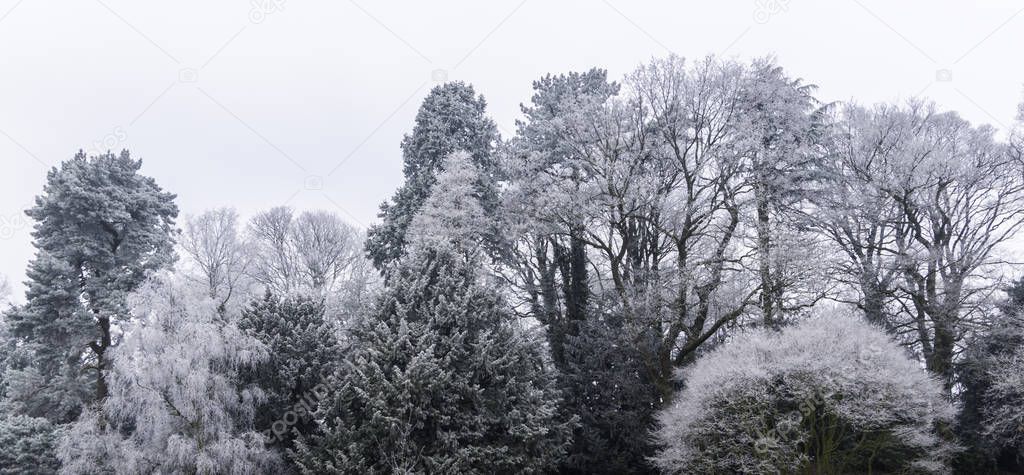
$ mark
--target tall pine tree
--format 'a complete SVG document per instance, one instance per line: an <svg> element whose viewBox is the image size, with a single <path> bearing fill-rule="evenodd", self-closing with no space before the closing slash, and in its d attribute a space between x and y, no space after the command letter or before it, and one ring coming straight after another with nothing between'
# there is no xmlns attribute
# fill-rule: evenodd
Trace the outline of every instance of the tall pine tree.
<svg viewBox="0 0 1024 475"><path fill-rule="evenodd" d="M424 100L417 114L412 134L404 137L401 145L403 156L405 181L390 201L383 203L379 215L383 222L368 229L366 249L375 266L382 271L401 256L407 241L407 228L429 195L445 157L458 150L468 153L473 163L481 168L480 186L486 190L481 203L488 210L493 209L497 202L494 181L497 169L494 156L494 148L499 137L495 123L486 114L486 100L476 94L472 86L461 82L452 82L435 87Z"/></svg>
<svg viewBox="0 0 1024 475"><path fill-rule="evenodd" d="M32 235L37 252L28 269L26 304L9 315L11 332L32 350L31 363L13 370L7 398L14 398L13 405L29 415L46 417L55 422L67 422L75 418L83 405L104 400L108 393L105 375L109 363L107 353L114 343L118 325L128 318L126 295L138 287L150 273L174 261L173 242L174 220L178 213L173 194L164 192L153 179L138 173L143 162L131 158L127 149L118 155L110 154L88 157L82 152L48 173L44 191L26 213L36 221Z"/></svg>

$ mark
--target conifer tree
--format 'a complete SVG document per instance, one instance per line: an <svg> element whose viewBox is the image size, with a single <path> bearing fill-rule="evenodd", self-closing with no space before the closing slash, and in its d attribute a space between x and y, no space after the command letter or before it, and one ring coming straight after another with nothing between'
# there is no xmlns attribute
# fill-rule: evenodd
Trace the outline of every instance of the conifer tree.
<svg viewBox="0 0 1024 475"><path fill-rule="evenodd" d="M105 374L109 365L108 351L116 342L117 326L127 319L126 295L140 285L150 273L174 261L173 242L174 220L178 213L173 194L164 192L153 179L139 173L142 163L124 150L118 156L110 153L89 157L82 152L48 173L43 192L26 213L36 221L32 235L37 252L28 269L26 305L9 315L12 335L24 341L33 353L31 364L18 370L10 379L23 381L19 388L12 388L18 406L30 415L46 417L57 423L73 420L83 404L102 401L109 394Z"/></svg>
<svg viewBox="0 0 1024 475"><path fill-rule="evenodd" d="M472 162L482 169L478 185L485 190L481 204L490 211L496 206L496 194L493 181L497 168L493 153L498 137L496 125L486 114L486 100L476 94L472 86L461 82L452 82L435 87L425 99L417 114L412 134L404 137L401 145L404 163L405 181L390 201L383 203L379 215L383 222L368 229L366 251L379 271L400 257L407 242L407 229L414 216L429 196L437 175L443 168L443 160L458 149L468 153Z"/></svg>
<svg viewBox="0 0 1024 475"><path fill-rule="evenodd" d="M266 346L268 357L250 368L243 369L241 379L244 385L252 384L260 388L266 397L254 412L254 428L268 437L271 446L285 450L293 448L293 441L299 435L310 436L316 427L312 414L329 391L330 380L341 356L337 328L325 319L325 306L322 300L301 296L281 298L267 292L264 297L253 302L244 310L238 324L240 329Z"/></svg>
<svg viewBox="0 0 1024 475"><path fill-rule="evenodd" d="M449 167L439 180L446 192L433 194L410 229L429 231L411 233L408 251L388 275L387 286L374 311L353 328L351 354L331 408L324 414L324 434L300 445L301 465L306 473L343 472L360 473L536 473L553 469L568 445L573 424L559 419L559 393L549 360L536 336L519 328L498 289L487 279L480 266L482 232L473 232L471 218L479 209L470 196L453 196L449 190L467 190L466 155L456 155L446 162Z"/></svg>

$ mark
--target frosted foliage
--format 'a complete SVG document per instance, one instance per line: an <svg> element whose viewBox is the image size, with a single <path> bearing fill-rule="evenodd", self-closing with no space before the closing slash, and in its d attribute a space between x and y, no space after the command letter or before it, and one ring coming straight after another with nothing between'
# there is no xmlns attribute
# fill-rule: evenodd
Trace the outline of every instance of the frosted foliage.
<svg viewBox="0 0 1024 475"><path fill-rule="evenodd" d="M822 473L874 470L944 473L953 448L933 431L937 424L950 423L955 411L943 397L942 387L879 329L852 317L812 318L780 332L759 331L743 334L697 361L694 366L684 372L686 387L661 415L656 437L664 447L654 462L668 473L790 473L811 468Z"/></svg>
<svg viewBox="0 0 1024 475"><path fill-rule="evenodd" d="M73 426L61 444L59 454L64 464L62 473L94 473L113 468L118 473L251 473L267 470L276 460L264 447L262 437L250 429L252 407L263 397L258 390L239 390L234 382L237 370L266 358L265 350L259 342L245 335L233 323L223 319L204 288L189 286L174 276L162 275L146 283L132 298L133 315L137 317L121 345L114 351L112 368L109 375L111 393L100 411L87 412Z"/></svg>
<svg viewBox="0 0 1024 475"><path fill-rule="evenodd" d="M990 404L985 411L985 431L996 440L1005 446L1019 445L1024 442L1024 347L1019 347L1014 353L997 358L993 367L990 372L993 384L986 395L989 400L997 403Z"/></svg>
<svg viewBox="0 0 1024 475"><path fill-rule="evenodd" d="M444 162L443 171L439 174L430 194L419 212L415 215L408 232L409 242L427 246L437 246L455 243L472 248L473 244L481 242L489 226L482 207L477 197L476 185L479 181L480 172L467 152L458 151L449 155Z"/></svg>

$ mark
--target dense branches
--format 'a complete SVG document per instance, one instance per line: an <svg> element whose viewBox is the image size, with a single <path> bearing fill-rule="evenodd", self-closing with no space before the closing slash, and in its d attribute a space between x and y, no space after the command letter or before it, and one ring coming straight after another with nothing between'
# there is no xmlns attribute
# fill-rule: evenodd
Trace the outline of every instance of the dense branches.
<svg viewBox="0 0 1024 475"><path fill-rule="evenodd" d="M912 103L905 107L880 106L872 111L850 106L838 122L829 167L832 195L824 198L820 215L827 234L840 246L847 258L842 268L861 293L859 303L871 320L882 323L902 335L920 353L928 368L941 376L949 389L953 382L952 369L959 342L979 317L976 304L988 298L994 287L985 271L1000 263L998 247L1012 237L1024 222L1024 162L996 140L990 127L975 128L954 113L938 113L928 106Z"/></svg>
<svg viewBox="0 0 1024 475"><path fill-rule="evenodd" d="M486 114L486 101L474 91L473 87L460 82L451 82L434 88L420 107L412 134L404 137L401 146L403 155L405 182L390 200L382 204L379 216L383 222L370 228L367 233L366 250L374 265L382 271L402 255L406 242L407 228L429 195L437 175L443 168L443 160L453 152L460 151L467 153L471 161L483 171L478 185L483 191L481 205L492 210L496 200L493 180L497 168L493 156L493 149L498 138L496 125Z"/></svg>
<svg viewBox="0 0 1024 475"><path fill-rule="evenodd" d="M556 466L569 441L572 422L561 420L558 408L560 394L542 347L517 325L503 299L481 270L480 234L467 219L474 197L468 194L475 180L465 169L446 168L422 213L437 227L423 228L418 214L410 231L430 229L430 233L410 232L406 253L389 271L386 289L370 314L352 329L352 351L331 405L322 419L322 433L300 445L300 464L306 473L542 473ZM467 158L456 154L445 163L454 164Z"/></svg>
<svg viewBox="0 0 1024 475"><path fill-rule="evenodd" d="M117 342L118 326L129 317L126 296L154 271L174 261L172 233L177 210L173 194L164 192L153 179L139 174L142 163L124 151L119 155L108 154L88 158L82 152L48 173L44 192L26 213L37 222L32 235L38 252L28 268L27 305L9 314L12 333L33 347L33 364L19 370L22 377L37 380L44 388L20 395L27 399L18 403L29 415L44 416L58 422L71 421L83 404L102 402L109 395L105 375L109 361L107 353ZM92 374L92 382L82 380L86 370Z"/></svg>
<svg viewBox="0 0 1024 475"><path fill-rule="evenodd" d="M1009 265L1006 251L1024 225L1024 136L1020 124L1005 137L917 99L897 105L820 104L814 89L767 58L747 62L711 57L690 61L671 56L645 63L616 83L601 69L540 77L512 137L502 143L482 97L468 84L453 81L431 89L401 145L405 179L366 234L330 212L272 208L243 222L227 207L187 217L180 233L175 229L176 205L127 153L75 158L50 171L43 193L29 211L37 253L29 266L25 305L13 305L0 280L0 300L6 307L0 329L0 470L78 473L626 473L675 472L742 473L945 472L958 439L968 448L953 464L958 469L1020 470L1024 443L1024 332L1019 320L1024 284L1010 288L1010 303L993 305Z"/></svg>

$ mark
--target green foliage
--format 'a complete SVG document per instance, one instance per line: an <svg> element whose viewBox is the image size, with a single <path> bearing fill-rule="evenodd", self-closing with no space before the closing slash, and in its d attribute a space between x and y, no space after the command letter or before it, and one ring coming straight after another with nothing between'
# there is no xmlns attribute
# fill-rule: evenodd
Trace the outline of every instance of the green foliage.
<svg viewBox="0 0 1024 475"><path fill-rule="evenodd" d="M17 475L29 473L42 475L56 473L59 466L59 462L55 454L55 448L57 443L58 433L54 426L46 419L19 415L0 417L0 475Z"/></svg>
<svg viewBox="0 0 1024 475"><path fill-rule="evenodd" d="M558 407L559 394L542 346L531 339L531 335L516 328L503 300L492 287L482 282L472 259L452 248L439 247L422 249L414 247L412 253L401 260L373 314L358 323L352 333L352 352L332 406L324 416L324 434L300 445L301 463L306 473L342 472L353 473L537 473L552 470L568 446L572 424L559 420Z"/></svg>
<svg viewBox="0 0 1024 475"><path fill-rule="evenodd" d="M241 380L247 385L254 385L263 390L266 399L255 410L254 428L268 437L272 446L293 450L296 437L312 435L316 427L312 414L326 394L328 383L341 357L340 345L337 336L338 329L325 319L325 307L321 300L300 296L281 298L267 292L263 298L253 301L243 312L238 324L239 328L265 345L268 353L268 359L242 371Z"/></svg>
<svg viewBox="0 0 1024 475"><path fill-rule="evenodd" d="M32 235L37 252L28 269L28 287L25 306L9 314L12 335L24 341L33 353L30 365L21 369L24 378L35 378L42 384L33 391L20 394L29 400L19 402L34 416L44 416L56 422L68 422L75 417L82 404L105 397L107 390L102 374L107 364L105 353L112 344L112 329L127 318L126 295L137 287L154 271L174 261L173 243L174 221L178 211L172 194L164 192L152 178L138 174L143 162L131 158L127 150L118 155L110 154L88 157L82 152L48 173L43 193L26 213L36 221ZM93 382L87 382L82 375L87 371L94 373Z"/></svg>
<svg viewBox="0 0 1024 475"><path fill-rule="evenodd" d="M484 171L479 186L484 190L482 203L488 211L497 205L493 179L497 166L492 152L498 137L496 125L486 114L486 102L482 96L477 96L472 86L457 81L435 87L425 99L418 112L412 134L405 136L401 145L403 155L405 181L389 202L382 203L379 216L383 222L368 229L366 249L375 266L381 271L401 256L407 243L406 232L413 218L429 195L445 158L458 150L468 153L471 161Z"/></svg>
<svg viewBox="0 0 1024 475"><path fill-rule="evenodd" d="M996 473L1000 470L1018 472L1024 469L1024 442L1015 434L989 430L995 417L1004 417L1008 415L1002 409L1017 407L1024 401L1013 397L1013 391L1000 391L997 385L1001 382L1006 383L1013 379L1013 365L1017 361L1013 356L1024 348L1024 319L1020 310L1024 304L1024 279L1019 279L1007 290L1008 298L987 329L970 340L962 360L957 366L958 384L963 388L959 395L961 406L956 425L958 437L966 449L956 459L956 468L982 473ZM1024 374L1024 368L1016 368L1016 374ZM1018 393L1024 393L1023 387Z"/></svg>
<svg viewBox="0 0 1024 475"><path fill-rule="evenodd" d="M653 473L654 469L646 460L655 453L649 432L654 429L656 410L660 405L658 392L649 379L638 351L623 331L621 319L610 315L603 318L593 318L580 324L579 334L568 338L565 345L566 366L561 379L564 390L565 410L579 417L580 425L576 428L574 442L561 468L566 472L586 474Z"/></svg>

